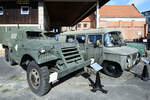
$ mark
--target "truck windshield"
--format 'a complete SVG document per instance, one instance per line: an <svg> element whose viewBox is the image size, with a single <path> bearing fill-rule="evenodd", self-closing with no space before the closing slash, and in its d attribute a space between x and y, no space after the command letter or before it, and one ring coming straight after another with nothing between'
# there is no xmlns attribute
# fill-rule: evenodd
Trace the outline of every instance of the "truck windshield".
<svg viewBox="0 0 150 100"><path fill-rule="evenodd" d="M122 46L126 44L125 43L121 37L121 33L119 32L109 32L110 33L106 33L104 36L104 45L107 47Z"/></svg>
<svg viewBox="0 0 150 100"><path fill-rule="evenodd" d="M55 40L53 39L58 40L58 34L57 34L53 32L46 32L45 34L44 32L44 37L45 35L47 39L53 40Z"/></svg>
<svg viewBox="0 0 150 100"><path fill-rule="evenodd" d="M76 39L78 42L79 43L85 43L86 39L86 36L84 35L78 35L77 34Z"/></svg>
<svg viewBox="0 0 150 100"><path fill-rule="evenodd" d="M74 43L75 41L75 36L73 35L68 35L66 38L66 42L69 43Z"/></svg>
<svg viewBox="0 0 150 100"><path fill-rule="evenodd" d="M42 39L43 37L41 33L42 32L26 32L27 36L27 39Z"/></svg>

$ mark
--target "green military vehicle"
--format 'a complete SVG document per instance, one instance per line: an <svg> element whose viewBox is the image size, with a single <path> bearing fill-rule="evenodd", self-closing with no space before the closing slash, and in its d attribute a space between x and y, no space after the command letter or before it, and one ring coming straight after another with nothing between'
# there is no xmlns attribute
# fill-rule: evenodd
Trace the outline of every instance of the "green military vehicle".
<svg viewBox="0 0 150 100"><path fill-rule="evenodd" d="M121 37L121 32L117 30L119 29L106 28L103 28L99 29L92 29L86 30L72 31L61 33L59 37L59 41L63 42L74 43L79 43L80 49L81 49L85 59L89 59L91 58L93 59L101 65L102 65L104 73L108 75L116 78L121 76L124 68L125 69L129 70L132 68L139 62L139 56L138 49L130 47L127 47L122 38Z"/></svg>
<svg viewBox="0 0 150 100"><path fill-rule="evenodd" d="M6 61L10 62L12 64L10 65L18 64L25 70L27 71L27 77L28 83L32 91L36 94L40 96L46 95L51 88L52 84L53 83L60 80L59 79L75 71L82 69L82 68L90 65L90 60L85 61L83 58L79 49L75 44L65 43L61 43L57 41L53 40L46 39L46 37L41 33L46 33L48 32L37 29L20 29L12 31L3 34L3 38L2 43L5 50L5 55Z"/></svg>
<svg viewBox="0 0 150 100"><path fill-rule="evenodd" d="M140 56L143 57L141 56L146 57L147 57L147 53L146 49L147 49L145 44L141 43L127 42L126 43L127 46L137 48L139 51Z"/></svg>

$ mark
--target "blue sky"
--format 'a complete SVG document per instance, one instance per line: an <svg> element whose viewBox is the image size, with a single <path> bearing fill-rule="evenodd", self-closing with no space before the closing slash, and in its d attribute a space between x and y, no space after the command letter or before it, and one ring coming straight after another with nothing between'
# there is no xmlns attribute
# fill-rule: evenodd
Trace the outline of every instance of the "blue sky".
<svg viewBox="0 0 150 100"><path fill-rule="evenodd" d="M145 11L150 10L150 0L111 0L106 4L113 5L126 5L134 3L138 10L141 12Z"/></svg>

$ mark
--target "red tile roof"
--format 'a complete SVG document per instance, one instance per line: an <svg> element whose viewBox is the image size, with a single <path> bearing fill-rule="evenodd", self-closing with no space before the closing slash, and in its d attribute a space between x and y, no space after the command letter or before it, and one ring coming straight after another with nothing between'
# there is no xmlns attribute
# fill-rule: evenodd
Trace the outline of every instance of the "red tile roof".
<svg viewBox="0 0 150 100"><path fill-rule="evenodd" d="M87 17L83 20L82 21L86 22L91 21L89 17Z"/></svg>
<svg viewBox="0 0 150 100"><path fill-rule="evenodd" d="M125 17L129 18L133 18L137 17L135 18L139 17L137 18L144 17L138 10L134 5L105 5L99 9L100 13L100 17L104 17L102 18L107 17L111 18L114 17L120 17L127 18ZM96 18L96 12L94 13L83 20L81 20L85 22L90 21L94 21Z"/></svg>
<svg viewBox="0 0 150 100"><path fill-rule="evenodd" d="M103 5L105 6L101 7L99 11L100 11L100 16L103 17L130 17L128 18L133 17L145 17L143 16L142 15L134 5Z"/></svg>

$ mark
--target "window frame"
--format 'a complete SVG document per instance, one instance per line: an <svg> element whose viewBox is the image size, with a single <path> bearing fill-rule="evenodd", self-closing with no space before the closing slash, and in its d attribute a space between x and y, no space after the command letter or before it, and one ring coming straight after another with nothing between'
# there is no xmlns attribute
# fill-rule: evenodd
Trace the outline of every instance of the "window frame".
<svg viewBox="0 0 150 100"><path fill-rule="evenodd" d="M66 35L66 40L64 40L68 43L74 43L76 38L75 39L75 35ZM72 38L72 41L68 40L71 38Z"/></svg>
<svg viewBox="0 0 150 100"><path fill-rule="evenodd" d="M95 44L97 43L96 41L100 39L97 39L98 36L102 37L101 38L99 47L102 47L104 45L103 42L103 35L101 34L90 34L89 36L88 34L88 38L87 42L88 40L87 44L91 46ZM92 38L95 39L92 41L91 42L90 37L94 37ZM95 40L95 42L94 44L94 40Z"/></svg>
<svg viewBox="0 0 150 100"><path fill-rule="evenodd" d="M86 24L88 23L84 23L83 26L85 28L87 28L88 25Z"/></svg>
<svg viewBox="0 0 150 100"><path fill-rule="evenodd" d="M80 28L81 28L81 24L78 24L77 27Z"/></svg>
<svg viewBox="0 0 150 100"><path fill-rule="evenodd" d="M76 35L76 40L77 40L79 44L84 43L82 44L86 43L86 36L87 35ZM79 37L84 37L85 39L85 40L83 40L81 39L82 42L80 42L79 43L79 39L78 41ZM84 41L85 42L83 42L83 41Z"/></svg>
<svg viewBox="0 0 150 100"><path fill-rule="evenodd" d="M44 34L43 36L42 32L38 31L27 31L26 34L26 38L27 40L31 40L40 38L40 39L44 38ZM34 38L32 37L33 35L31 37L31 34L38 34L39 32L40 36L37 38L38 37ZM30 35L29 36L29 34L30 34Z"/></svg>
<svg viewBox="0 0 150 100"><path fill-rule="evenodd" d="M21 14L24 15L29 15L30 11L29 6L21 6ZM28 8L28 11L26 13L24 12L23 11L24 8Z"/></svg>
<svg viewBox="0 0 150 100"><path fill-rule="evenodd" d="M150 17L147 17L147 21L150 22Z"/></svg>

